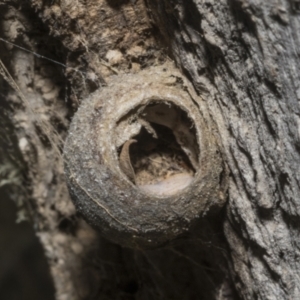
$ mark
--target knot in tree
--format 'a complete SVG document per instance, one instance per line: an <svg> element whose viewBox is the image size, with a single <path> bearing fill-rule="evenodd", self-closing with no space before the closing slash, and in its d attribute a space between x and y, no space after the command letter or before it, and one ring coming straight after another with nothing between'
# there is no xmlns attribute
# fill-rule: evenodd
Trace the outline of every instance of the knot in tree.
<svg viewBox="0 0 300 300"><path fill-rule="evenodd" d="M153 68L134 74L114 76L108 86L97 91L82 103L72 122L64 150L65 168L68 186L72 199L81 215L94 227L110 240L129 247L153 247L158 246L178 237L187 231L209 212L217 213L219 208L223 206L227 180L214 128L208 114L200 109L202 100L179 72L169 63L162 66Z"/></svg>

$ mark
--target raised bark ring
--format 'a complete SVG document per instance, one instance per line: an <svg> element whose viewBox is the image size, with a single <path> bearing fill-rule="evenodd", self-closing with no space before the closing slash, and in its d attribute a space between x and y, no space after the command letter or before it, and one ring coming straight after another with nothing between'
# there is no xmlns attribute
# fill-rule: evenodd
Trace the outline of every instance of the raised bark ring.
<svg viewBox="0 0 300 300"><path fill-rule="evenodd" d="M93 94L82 103L73 119L64 148L65 172L71 197L77 209L87 221L109 239L130 247L148 247L160 245L177 237L191 227L195 222L209 211L224 204L224 184L220 182L223 166L220 152L217 145L213 127L206 114L200 110L199 102L201 98L197 97L192 89L181 74L170 65L157 67L143 71L138 74L120 75L112 78L111 83Z"/></svg>

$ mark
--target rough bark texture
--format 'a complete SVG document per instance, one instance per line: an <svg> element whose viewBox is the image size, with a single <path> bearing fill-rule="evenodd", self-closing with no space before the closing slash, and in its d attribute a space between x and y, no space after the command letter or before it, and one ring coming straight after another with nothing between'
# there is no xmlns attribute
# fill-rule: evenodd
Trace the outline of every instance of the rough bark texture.
<svg viewBox="0 0 300 300"><path fill-rule="evenodd" d="M299 76L300 54L300 27L299 2L290 0L190 0L182 1L152 0L122 1L114 0L66 1L0 1L1 32L0 57L7 69L0 65L1 103L1 160L12 170L20 170L20 175L14 177L16 186L22 186L24 202L29 200L31 216L49 261L58 299L231 299L238 297L245 299L300 299L299 257L300 141L300 80ZM213 219L204 219L201 227L164 248L152 251L130 250L111 243L100 237L77 216L69 197L64 178L61 150L75 108L93 91L101 87L111 75L121 73L135 73L152 65L160 65L168 56L174 60L202 98L218 130L224 160L228 165L231 175L226 209ZM25 51L8 43L9 41L29 50ZM34 53L50 58L46 60Z"/></svg>
<svg viewBox="0 0 300 300"><path fill-rule="evenodd" d="M226 159L232 174L229 191L229 199L224 226L225 235L230 247L232 273L235 277L235 285L244 299L276 299L299 298L299 233L297 226L299 219L300 174L299 169L300 158L299 153L299 62L299 41L300 18L291 1L187 1L181 4L167 1L148 1L155 21L168 39L172 55L182 69L189 77L198 91L205 98L218 127Z"/></svg>

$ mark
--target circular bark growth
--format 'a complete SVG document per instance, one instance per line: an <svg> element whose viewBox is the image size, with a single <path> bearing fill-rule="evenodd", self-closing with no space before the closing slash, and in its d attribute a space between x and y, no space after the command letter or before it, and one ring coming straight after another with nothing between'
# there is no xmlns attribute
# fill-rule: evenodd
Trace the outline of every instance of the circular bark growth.
<svg viewBox="0 0 300 300"><path fill-rule="evenodd" d="M179 72L170 65L147 69L136 75L121 75L112 79L112 83L96 92L81 105L72 122L64 150L65 168L69 190L77 209L90 224L95 227L105 236L114 241L130 247L150 247L159 245L177 237L184 232L190 229L195 222L209 211L224 204L224 192L227 186L221 178L224 173L220 152L217 145L213 128L207 114L200 109L201 98L197 97L192 89Z"/></svg>

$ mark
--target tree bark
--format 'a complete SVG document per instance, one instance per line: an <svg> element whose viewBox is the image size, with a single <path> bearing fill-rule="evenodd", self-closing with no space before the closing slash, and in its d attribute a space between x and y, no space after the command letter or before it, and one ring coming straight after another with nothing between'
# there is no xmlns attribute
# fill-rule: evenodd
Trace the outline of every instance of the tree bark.
<svg viewBox="0 0 300 300"><path fill-rule="evenodd" d="M300 1L289 0L197 0L177 1L155 0L120 1L116 0L66 1L16 0L0 2L1 14L0 72L1 96L1 160L13 170L20 170L19 184L24 203L47 255L58 299L300 299L299 257L300 171L300 80L299 76L300 56ZM111 81L118 80L118 75L137 72L173 59L178 67L203 100L203 109L208 112L216 127L222 155L230 173L226 207L213 217L208 216L184 237L156 250L136 250L123 248L104 239L84 222L76 212L69 197L64 177L62 149L70 121L78 106L93 92Z"/></svg>

